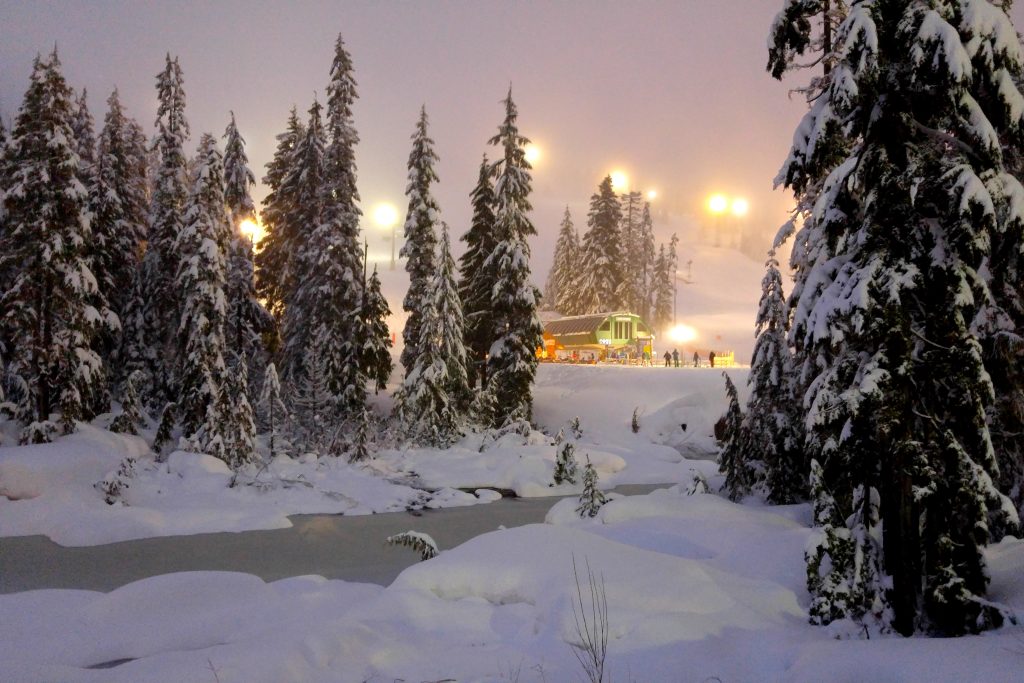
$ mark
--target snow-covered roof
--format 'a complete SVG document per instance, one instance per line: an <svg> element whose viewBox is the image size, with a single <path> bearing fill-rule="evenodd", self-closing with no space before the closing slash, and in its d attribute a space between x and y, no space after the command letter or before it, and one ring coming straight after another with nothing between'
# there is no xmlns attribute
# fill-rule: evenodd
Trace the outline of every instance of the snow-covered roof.
<svg viewBox="0 0 1024 683"><path fill-rule="evenodd" d="M566 317L548 321L544 323L544 331L553 336L580 334L595 332L605 320L613 316L625 316L640 317L627 311L618 311Z"/></svg>

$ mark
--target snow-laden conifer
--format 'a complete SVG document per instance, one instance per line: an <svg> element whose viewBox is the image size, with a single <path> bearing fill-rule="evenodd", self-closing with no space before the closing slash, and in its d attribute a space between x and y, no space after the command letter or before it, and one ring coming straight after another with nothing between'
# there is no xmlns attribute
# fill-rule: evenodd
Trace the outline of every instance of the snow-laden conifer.
<svg viewBox="0 0 1024 683"><path fill-rule="evenodd" d="M133 122L126 115L119 99L118 91L114 90L107 101L108 109L99 139L89 192L89 204L92 217L91 267L105 303L116 319L111 318L98 339L97 350L110 370L119 378L125 378L132 372L125 369L121 349L124 343L124 331L128 328L133 335L141 331L132 326L139 321L130 319L136 312L141 313L141 307L128 308L139 265L142 239L146 229L145 169L139 165L139 158L145 154L134 134ZM135 391L144 391L144 382L136 381Z"/></svg>
<svg viewBox="0 0 1024 683"><path fill-rule="evenodd" d="M465 424L463 413L470 400L466 367L466 354L463 342L463 317L455 279L455 266L450 250L447 226L442 224L440 250L436 257L438 269L431 281L423 302L418 353L411 371L407 374L396 400L398 415L404 424L407 435L416 442L441 447L448 446L461 435Z"/></svg>
<svg viewBox="0 0 1024 683"><path fill-rule="evenodd" d="M566 206L555 248L553 263L545 292L545 302L564 315L569 316L580 314L580 310L578 293L574 286L575 279L579 269L580 253L579 237L573 223L569 207Z"/></svg>
<svg viewBox="0 0 1024 683"><path fill-rule="evenodd" d="M365 287L361 315L365 330L360 363L368 380L372 383L375 393L385 389L393 370L393 363L390 350L393 342L386 322L391 313L389 306L381 291L381 283L375 265L373 272Z"/></svg>
<svg viewBox="0 0 1024 683"><path fill-rule="evenodd" d="M297 385L303 381L305 355L311 345L312 313L314 290L300 285L309 283L308 275L314 266L317 256L313 250L309 236L319 222L323 169L324 143L320 104L315 100L309 111L309 119L303 136L299 141L280 191L288 197L283 206L283 223L277 223L273 229L283 231L275 238L268 232L268 250L276 239L280 240L279 249L286 265L286 272L282 274L278 292L283 298L283 316L281 326L281 375L285 381ZM265 262L261 268L271 265Z"/></svg>
<svg viewBox="0 0 1024 683"><path fill-rule="evenodd" d="M673 319L674 293L674 281L670 268L670 262L664 244L661 244L652 269L652 315L651 322L656 330L662 334L666 334Z"/></svg>
<svg viewBox="0 0 1024 683"><path fill-rule="evenodd" d="M419 346L421 335L420 330L428 303L430 285L437 272L436 256L440 210L430 188L438 179L433 165L439 160L428 132L428 119L423 106L412 139L413 143L407 165L408 171L406 191L408 206L403 232L404 242L399 255L406 259L405 269L409 274L409 287L403 302L403 308L407 314L403 335L403 348L400 360L407 376L412 372L422 351Z"/></svg>
<svg viewBox="0 0 1024 683"><path fill-rule="evenodd" d="M496 426L511 421L532 419L531 387L535 376L537 363L536 351L543 343L542 334L543 328L537 315L539 292L531 283L529 237L537 233L527 215L532 208L528 199L531 189L530 166L524 156L524 146L530 141L519 133L517 123L518 114L510 92L505 100L506 117L497 134L489 143L502 146L503 157L496 162L495 205L495 233L497 242L485 265L494 281L491 297L494 337L487 362L488 384L496 399L497 410L495 421Z"/></svg>
<svg viewBox="0 0 1024 683"><path fill-rule="evenodd" d="M275 364L271 362L267 365L264 375L258 406L262 424L267 435L267 444L269 451L269 459L273 460L277 455L287 454L287 443L284 439L282 431L288 416L287 410L281 398L281 387Z"/></svg>
<svg viewBox="0 0 1024 683"><path fill-rule="evenodd" d="M611 176L606 176L591 199L588 217L588 230L582 240L579 274L574 286L580 298L580 313L593 313L619 310L621 303L622 269L623 263L619 233L619 224L621 220L621 209L619 200L612 188Z"/></svg>
<svg viewBox="0 0 1024 683"><path fill-rule="evenodd" d="M182 255L176 248L182 229L188 191L184 145L189 135L189 127L184 115L185 103L184 81L178 61L167 54L164 70L157 77L158 106L156 123L157 129L154 148L160 160L154 175L149 220L148 244L142 265L142 293L145 298L145 341L152 382L153 402L159 402L171 398L176 391L177 380L174 376L174 349L178 326L178 313L182 306L176 282Z"/></svg>
<svg viewBox="0 0 1024 683"><path fill-rule="evenodd" d="M621 213L618 234L619 249L621 260L621 280L618 291L619 307L636 313L641 309L642 285L642 275L644 267L644 252L642 239L643 227L643 203L642 195L638 190L620 194L619 201Z"/></svg>
<svg viewBox="0 0 1024 683"><path fill-rule="evenodd" d="M228 407L222 399L226 369L224 327L226 314L225 285L225 263L222 237L228 231L223 192L223 160L212 135L203 134L196 157L191 190L187 199L182 228L174 248L181 259L176 285L182 303L178 330L179 386L177 413L185 437L191 440L191 448L224 458L224 436L231 416L222 412Z"/></svg>
<svg viewBox="0 0 1024 683"><path fill-rule="evenodd" d="M724 372L722 374L725 379L728 407L725 417L725 436L719 458L719 471L726 476L721 490L727 492L730 500L738 500L750 492L763 474L763 464L755 460L751 453L749 428L741 409L736 388L728 374Z"/></svg>
<svg viewBox="0 0 1024 683"><path fill-rule="evenodd" d="M227 344L233 355L248 365L248 372L261 369L263 358L261 333L272 329L273 321L258 299L255 286L252 238L243 233L241 226L244 221L256 221L255 205L248 190L255 182L244 148L245 141L239 132L232 111L230 122L225 132L224 173L224 196L231 230L226 249L226 279L227 313L225 332Z"/></svg>
<svg viewBox="0 0 1024 683"><path fill-rule="evenodd" d="M139 391L139 386L143 380L143 372L135 371L126 380L122 394L121 401L122 412L113 419L110 426L111 431L120 433L137 434L138 428L145 425L146 421Z"/></svg>
<svg viewBox="0 0 1024 683"><path fill-rule="evenodd" d="M782 289L782 282L774 252L769 252L756 321L756 339L748 382L751 389L745 420L748 427L751 456L764 464L765 470L764 486L770 501L783 504L796 502L806 495L806 465L802 453L802 433L799 413L793 409L790 399L793 392L792 359L787 345L788 311Z"/></svg>
<svg viewBox="0 0 1024 683"><path fill-rule="evenodd" d="M234 470L257 460L256 430L254 409L249 399L249 388L248 365L244 359L236 357L232 365L232 370L225 375L219 398L221 405L220 412L226 422L223 430L225 461Z"/></svg>
<svg viewBox="0 0 1024 683"><path fill-rule="evenodd" d="M79 158L79 164L78 179L88 191L94 182L94 177L96 157L96 143L94 119L88 107L87 100L87 92L85 87L75 99L71 123L74 139L75 150Z"/></svg>
<svg viewBox="0 0 1024 683"><path fill-rule="evenodd" d="M577 464L575 456L575 438L571 435L567 436L561 429L555 439L556 457L553 478L554 485L559 485L565 483L575 484L577 480Z"/></svg>
<svg viewBox="0 0 1024 683"><path fill-rule="evenodd" d="M28 89L18 113L4 157L6 226L0 246L0 271L7 277L0 285L0 319L8 349L8 372L19 379L24 390L19 411L28 426L22 436L23 441L47 441L55 430L50 413L59 411L64 432L73 431L77 420L91 417L89 398L95 394L103 378L102 361L92 348L94 333L103 320L93 304L97 290L95 279L87 264L90 230L86 190L78 179L79 163L72 127L72 93L61 72L61 65L56 52L44 59L36 58Z"/></svg>
<svg viewBox="0 0 1024 683"><path fill-rule="evenodd" d="M283 316L285 303L289 298L294 285L295 256L298 249L298 240L301 236L299 216L303 207L297 204L298 181L303 177L291 172L298 161L297 152L299 145L306 137L305 129L294 106L290 113L286 130L277 136L278 143L273 158L267 165L263 183L269 191L263 202L262 223L265 234L255 259L256 267L256 284L258 295L275 318L280 321ZM322 143L319 150L322 157Z"/></svg>
<svg viewBox="0 0 1024 683"><path fill-rule="evenodd" d="M601 508L607 501L603 493L598 487L598 475L588 456L584 467L583 480L583 490L579 498L579 504L575 511L580 517L585 519L595 517Z"/></svg>
<svg viewBox="0 0 1024 683"><path fill-rule="evenodd" d="M984 601L987 578L982 550L993 527L1014 523L1015 514L993 485L999 473L985 412L995 399L973 322L991 295L978 273L1007 217L999 208L1014 205L1021 185L1005 172L1000 137L1020 139L1024 106L1010 76L1021 69L1021 46L1003 10L991 2L958 0L935 3L854 2L836 37L839 56L826 89L798 132L798 151L784 167L786 183L813 182L814 173L799 177L819 143L842 155L820 187L811 216L813 258L795 309L794 330L805 360L808 443L859 550L858 567L883 567L892 577L893 628L904 634L918 630L946 634L971 632L1000 623L1001 615ZM848 150L829 141L836 129L820 125L825 112L841 121ZM863 579L867 595L880 593L880 570ZM883 543L867 542L884 522Z"/></svg>
<svg viewBox="0 0 1024 683"><path fill-rule="evenodd" d="M352 107L357 96L351 59L339 34L337 38L327 91L326 126L327 146L324 152L320 196L321 213L319 222L308 240L307 263L308 269L298 287L306 292L301 298L307 308L313 343L324 356L325 379L343 418L357 417L365 408L366 376L360 363L365 331L360 311L365 274L362 245L359 239L360 210L358 206L359 196L356 185L355 146L359 140L353 121Z"/></svg>
<svg viewBox="0 0 1024 683"><path fill-rule="evenodd" d="M491 303L494 271L485 267L486 262L496 245L494 207L493 174L494 170L485 154L480 166L477 183L470 196L473 210L470 227L460 239L466 243L466 250L460 258L459 294L462 302L465 322L465 340L470 386L475 386L478 378L483 385L486 374L486 357L493 341L494 325Z"/></svg>

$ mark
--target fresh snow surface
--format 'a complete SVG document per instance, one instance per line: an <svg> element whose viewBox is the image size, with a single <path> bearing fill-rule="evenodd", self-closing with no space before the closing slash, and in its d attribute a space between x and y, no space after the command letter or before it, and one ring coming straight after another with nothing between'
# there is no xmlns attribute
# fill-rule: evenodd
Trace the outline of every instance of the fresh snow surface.
<svg viewBox="0 0 1024 683"><path fill-rule="evenodd" d="M564 500L550 512L548 523L488 533L406 570L387 588L306 576L266 583L248 574L216 572L180 573L149 578L109 592L43 590L0 596L0 680L7 682L241 682L245 683L403 681L585 681L572 650L579 641L572 608L578 599L573 564L581 581L584 611L591 617L588 566L608 596L608 680L653 682L698 681L1018 681L1024 632L1018 627L954 640L915 638L834 639L835 631L807 625L802 552L809 535L807 505L765 507L752 500L739 505L712 494L686 495L677 487L648 495L615 498L593 520L579 521ZM1024 609L1024 542L1008 540L988 550L993 576L991 595L1016 610Z"/></svg>
<svg viewBox="0 0 1024 683"><path fill-rule="evenodd" d="M250 469L232 485L233 475L221 461L209 456L175 450L159 463L140 437L117 435L93 425L82 425L77 433L44 445L12 447L14 430L7 431L0 447L0 536L42 534L65 546L93 545L146 537L289 527L291 514L332 513L352 515L420 508L438 508L491 502L498 497L494 489L510 489L522 497L577 494L581 485L551 486L556 450L550 437L535 431L526 438L513 433L483 447L481 434L470 435L450 449L385 449L365 466L351 466L339 458L279 457L262 470ZM629 483L688 483L696 470L708 476L714 474L712 424L726 410L722 377L718 370L685 368L541 365L535 395L535 419L552 436L578 414L584 434L575 451L581 465L588 456L598 472L602 489ZM126 504L107 505L93 485L114 471L128 454L138 457L135 476L123 497ZM639 408L641 432L633 435L629 423L635 406ZM737 384L744 385L747 370L730 370Z"/></svg>
<svg viewBox="0 0 1024 683"><path fill-rule="evenodd" d="M627 481L679 481L679 485L643 496L613 496L594 519L579 520L571 497L553 506L545 523L487 533L404 571L388 588L306 576L267 583L250 574L206 571L153 576L106 593L78 590L39 590L0 596L0 681L7 683L84 682L211 683L492 681L556 682L585 680L573 651L580 641L573 618L579 577L584 612L592 619L588 567L607 594L608 633L607 680L650 683L686 681L1017 681L1024 652L1024 629L1013 626L979 636L949 640L891 637L862 640L853 628L808 626L803 551L811 534L808 505L768 507L754 497L737 504L713 494L685 495L698 471L716 492L723 480L715 471L710 456L712 423L725 408L721 377L718 371L689 369L541 366L535 404L537 421L554 431L578 414L583 431L576 453L591 455L604 486ZM478 454L479 437L470 437L450 452L388 450L372 463L375 470L442 489L430 495L337 462L282 460L271 465L273 485L227 487L231 476L216 460L178 452L155 464L143 441L84 425L80 432L50 445L0 449L0 527L3 533L44 533L66 543L99 543L102 539L284 525L289 512L330 509L364 513L378 507L491 501L498 486L540 493L550 475L554 449L539 435L510 437ZM987 550L992 580L989 599L1024 613L1024 542L1010 538ZM127 495L130 506L106 506L91 486L128 454L140 455L139 473ZM630 432L630 415L640 406L640 434ZM732 370L742 393L746 371ZM478 488L475 496L453 488Z"/></svg>

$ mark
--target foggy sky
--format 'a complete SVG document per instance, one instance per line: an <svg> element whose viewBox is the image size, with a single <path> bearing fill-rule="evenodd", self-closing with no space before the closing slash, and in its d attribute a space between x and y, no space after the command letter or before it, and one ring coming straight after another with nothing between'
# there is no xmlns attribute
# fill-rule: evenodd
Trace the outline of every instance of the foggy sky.
<svg viewBox="0 0 1024 683"><path fill-rule="evenodd" d="M711 190L744 196L751 201L751 224L764 227L765 248L791 202L788 192L772 191L772 181L785 155L805 103L787 92L806 77L779 84L765 73L767 31L782 0L671 0L664 2L249 2L241 0L210 2L63 2L0 0L0 111L9 125L27 85L33 57L57 44L68 80L75 88L88 87L90 108L100 128L109 91L116 85L130 114L151 131L156 109L155 76L162 68L166 51L179 56L184 75L192 147L205 130L221 136L233 109L255 174L260 179L293 103L304 116L316 92L323 102L335 37L340 33L352 55L359 96L353 112L361 140L356 153L364 212L383 199L395 203L404 215L404 191L409 143L420 105L425 103L440 160L435 195L455 236L466 230L470 214L468 195L475 182L482 153L496 154L486 143L504 116L501 101L510 85L520 113L520 131L541 146L543 157L534 170L534 280L544 282L564 205L570 205L579 227L584 227L588 200L602 177L615 167L628 172L636 190L658 189L658 207L671 212L675 222L702 220L704 203ZM379 230L369 227L371 251L382 255L390 249ZM266 189L259 184L253 194L260 201ZM1020 24L1021 8L1012 17Z"/></svg>

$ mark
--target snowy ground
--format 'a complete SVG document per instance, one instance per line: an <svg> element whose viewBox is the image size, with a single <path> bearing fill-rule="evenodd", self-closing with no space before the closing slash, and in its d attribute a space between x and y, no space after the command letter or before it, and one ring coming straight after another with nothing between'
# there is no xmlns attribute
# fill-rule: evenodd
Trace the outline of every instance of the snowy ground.
<svg viewBox="0 0 1024 683"><path fill-rule="evenodd" d="M510 489L525 497L577 493L579 486L551 487L555 449L551 440L537 431L527 439L511 434L480 452L481 437L473 434L449 450L418 449L385 450L366 466L353 467L335 458L279 458L255 478L251 473L231 488L232 475L222 462L208 456L174 451L163 464L156 462L142 438L118 435L85 424L78 433L46 445L0 448L0 536L42 534L63 545L91 545L145 537L288 527L288 515L303 513L366 514L423 507L448 507L489 502L499 497L491 488ZM726 409L721 375L711 370L542 365L535 398L537 421L552 434L578 414L585 434L577 449L579 459L589 456L606 487L630 483L689 482L695 469L711 473L713 462L684 460L679 451L707 459L714 450L712 424ZM130 454L138 455L137 474L125 496L128 505L108 506L93 486ZM629 423L634 406L640 408L641 432L633 435ZM745 380L745 371L733 369L738 384Z"/></svg>
<svg viewBox="0 0 1024 683"><path fill-rule="evenodd" d="M668 681L1017 681L1024 661L1024 629L1017 626L954 641L918 638L835 639L844 632L807 626L802 552L810 536L808 506L768 507L753 499L737 505L714 494L686 495L695 470L708 476L713 491L722 483L707 455L713 422L725 407L719 372L688 369L542 366L536 393L537 420L552 431L579 414L585 435L578 450L599 464L603 484L662 480L682 482L671 490L614 499L592 521L575 518L572 499L555 505L545 523L487 533L405 571L387 588L307 576L267 583L249 573L191 572L150 577L107 593L75 590L42 590L0 596L0 680L11 683L56 681L239 682L585 681L573 651L579 652L572 604L578 600L573 561L583 582L583 606L590 615L587 566L603 581L607 596L609 633L606 680L642 683ZM144 450L144 443L88 428L51 446L0 450L0 534L44 533L64 543L95 543L110 537L287 525L286 513L313 508L366 512L382 507L459 502L453 487L493 485L535 495L545 490L554 449L542 443L504 443L478 454L472 439L450 452L396 451L381 454L375 469L425 485L449 487L436 497L336 463L279 463L281 480L307 483L227 489L229 475L207 459L181 453L139 475L129 507L109 508L89 486L131 449ZM1010 539L988 550L992 580L990 598L1024 614L1024 543ZM635 436L628 427L634 407L639 407L641 430ZM746 371L730 371L742 391Z"/></svg>

